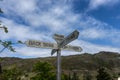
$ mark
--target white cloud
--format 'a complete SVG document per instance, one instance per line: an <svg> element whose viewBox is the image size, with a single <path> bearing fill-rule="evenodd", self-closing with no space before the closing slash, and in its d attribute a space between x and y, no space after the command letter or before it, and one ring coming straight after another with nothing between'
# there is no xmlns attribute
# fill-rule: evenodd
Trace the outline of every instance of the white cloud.
<svg viewBox="0 0 120 80"><path fill-rule="evenodd" d="M2 35L0 35L0 36L3 40L8 39L6 40L11 39L25 41L29 39L35 39L40 40L38 39L42 40L47 39L45 40L51 41L51 39L49 35L52 35L50 33L48 34L47 32L43 33L45 32L41 33L43 32L37 32L34 30L32 30L34 29L29 27L31 26L27 26L20 24L18 24L11 20L3 18L0 19L5 22L2 24L5 24L7 27L9 31L7 34L2 32L0 32L0 34L4 34Z"/></svg>
<svg viewBox="0 0 120 80"><path fill-rule="evenodd" d="M9 4L4 7L2 6L5 10L7 13L5 14L13 16L17 15L16 18L19 15L21 17L30 25L36 27L43 27L43 26L52 31L60 32L58 31L62 30L61 31L68 29L70 29L71 25L76 23L78 19L78 16L73 14L71 10L70 11L70 6L65 4L61 4L61 3L65 3L67 1L63 0L56 1L54 0L43 0L39 1L35 0L21 0L15 1L17 0L11 0L12 3L10 3L6 0L5 0L3 4L1 5L7 4ZM12 15L11 13L12 11Z"/></svg>
<svg viewBox="0 0 120 80"><path fill-rule="evenodd" d="M93 44L89 42L81 40L76 40L74 43L74 45L78 45L82 47L83 48L83 52L96 53L100 51L107 51L116 52L120 52L120 49L116 47L117 48L110 46L105 46L101 45Z"/></svg>
<svg viewBox="0 0 120 80"><path fill-rule="evenodd" d="M100 26L97 28L96 27L94 28L95 27L91 28L85 29L81 31L81 35L80 36L85 39L90 39L94 40L99 39L106 39L110 41L115 44L115 43L119 43L120 42L119 38L120 40L120 35L117 34L120 34L120 31L116 29L112 28L109 29L105 28L100 28ZM105 27L105 26L101 26L101 27ZM110 27L108 26L106 26L106 27Z"/></svg>
<svg viewBox="0 0 120 80"><path fill-rule="evenodd" d="M20 55L34 57L42 57L51 56L51 49L47 49L33 48L27 47L24 47L16 49L17 53L21 54Z"/></svg>
<svg viewBox="0 0 120 80"><path fill-rule="evenodd" d="M103 30L99 30L98 28L98 30L94 28L90 28L92 29L86 29L81 32L81 36L84 38L91 39L95 39L104 38L106 36L104 31Z"/></svg>
<svg viewBox="0 0 120 80"><path fill-rule="evenodd" d="M96 9L101 6L112 6L119 3L120 1L118 0L90 0L89 7L90 10L95 9Z"/></svg>
<svg viewBox="0 0 120 80"><path fill-rule="evenodd" d="M108 41L115 43L113 44L118 43L120 42L119 38L120 40L120 35L117 34L120 34L120 30L118 29L116 29L112 26L108 24L95 19L89 16L83 15L79 15L80 19L79 17L79 23L78 21L79 27L79 28L83 28L82 29L80 32L80 37L87 39L93 39L91 40L101 39L105 39L110 40Z"/></svg>
<svg viewBox="0 0 120 80"><path fill-rule="evenodd" d="M4 10L5 13L4 14L8 14L9 13L9 14L13 14L14 15L13 13L15 12L15 13L20 14L21 16L27 13L29 13L33 11L36 9L36 3L35 0L9 0L8 2L7 0L4 0L1 5ZM7 4L6 6L5 4ZM10 11L12 11L12 13ZM4 5L5 5L5 6Z"/></svg>
<svg viewBox="0 0 120 80"><path fill-rule="evenodd" d="M92 17L88 16L84 14L80 14L78 19L79 21L79 23L78 23L80 27L84 29L93 28L103 29L107 27L109 28L112 28L112 26L111 26L106 23L100 21ZM108 26L109 26L110 27L108 27Z"/></svg>
<svg viewBox="0 0 120 80"><path fill-rule="evenodd" d="M54 33L65 34L65 35L70 33L71 32L75 29L77 29L80 31L80 35L79 39L82 38L95 40L96 39L106 39L114 43L119 43L120 37L120 31L115 29L111 26L105 23L95 19L89 16L87 16L81 13L82 14L76 14L72 12L71 7L72 6L65 4L61 4L66 2L66 0L60 0L60 2L55 0L40 0L42 1L36 0L13 0L7 1L9 0L4 0L4 2L2 5L2 6L5 11L5 15L7 15L7 17L5 18L0 17L0 18L8 28L9 29L9 33L7 34L0 32L0 34L4 34L2 35L0 35L0 38L7 40L11 39L18 40L27 41L25 40L32 39L45 41L49 41L53 42L52 36ZM107 51L109 50L110 51L120 52L119 48L114 48L114 47L94 44L90 42L80 40L78 41L72 42L71 44L80 46L82 47L84 51L82 52L89 52L93 53L98 52L102 50ZM16 54L20 54L26 56L31 56L35 57L40 56L50 56L50 54L51 50L46 49L42 49L28 48L24 46L18 48L16 48L17 52ZM106 5L112 1L112 0L105 0L107 1L99 0L91 0L90 5L91 9L96 8L103 5ZM17 17L22 17L22 18L28 25L20 23L17 23L16 19L11 17L16 17L18 21L20 19ZM63 50L62 55L68 55L70 54L66 54ZM77 54L74 52L68 52L71 54ZM117 1L117 0L113 0L115 2L114 5ZM42 29L45 28L46 30ZM36 30L37 28L37 32Z"/></svg>

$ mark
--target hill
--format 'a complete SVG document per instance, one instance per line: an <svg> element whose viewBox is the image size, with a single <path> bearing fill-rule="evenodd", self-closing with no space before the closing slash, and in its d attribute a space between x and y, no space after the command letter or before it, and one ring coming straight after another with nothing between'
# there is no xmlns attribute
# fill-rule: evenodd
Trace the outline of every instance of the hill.
<svg viewBox="0 0 120 80"><path fill-rule="evenodd" d="M120 54L118 53L113 52L109 52L101 51L101 52L93 54L86 53L77 55L63 56L62 57L62 70L66 73L75 71L79 73L80 74L87 72L85 71L91 72L91 74L95 75L97 70L100 66L105 67L111 72L109 73L119 73L120 75ZM25 59L13 57L5 57L0 59L2 59L1 63L3 68L3 69L7 69L12 67L15 66L21 71L28 72L32 72L33 66L36 62L41 61L41 62L45 61L51 63L55 68L56 66L56 57L52 57L40 58L33 58Z"/></svg>
<svg viewBox="0 0 120 80"><path fill-rule="evenodd" d="M86 53L78 55L64 56L62 56L62 68L65 69L69 70L73 69L84 70L94 70L98 68L100 66L104 66L110 69L115 68L120 68L120 55L119 53L111 52L107 52L103 51L98 53L92 54ZM55 67L56 63L56 58L54 57L39 58L35 58L25 59L13 57L5 57L0 59L2 59L2 66L7 67L8 67L12 65L16 65L22 69L22 68L26 68L25 67L30 69L31 67L32 69L33 64L34 64L39 61L46 61L52 63Z"/></svg>

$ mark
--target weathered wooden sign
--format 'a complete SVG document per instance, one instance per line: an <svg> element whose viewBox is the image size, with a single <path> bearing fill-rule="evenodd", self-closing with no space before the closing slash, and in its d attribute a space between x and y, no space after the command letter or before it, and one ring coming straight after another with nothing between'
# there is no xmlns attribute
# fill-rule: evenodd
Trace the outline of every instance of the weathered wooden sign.
<svg viewBox="0 0 120 80"><path fill-rule="evenodd" d="M29 40L24 43L29 47L43 48L54 49L58 49L58 45L55 43L46 42L35 40ZM82 48L78 46L67 45L62 48L61 49L61 50L65 50L72 51L81 52L82 50Z"/></svg>
<svg viewBox="0 0 120 80"><path fill-rule="evenodd" d="M59 48L62 48L63 47L74 40L78 38L79 34L80 33L76 30L70 34L61 41L58 45Z"/></svg>
<svg viewBox="0 0 120 80"><path fill-rule="evenodd" d="M80 33L76 30L74 31L70 34L68 36L64 37L64 35L54 34L53 38L54 38L57 43L53 43L40 41L36 40L29 40L24 43L29 47L43 48L47 48L52 49L51 54L52 56L56 51L57 53L57 80L61 80L61 50L66 50L80 52L82 51L82 48L78 46L66 45L68 44L74 40L78 38L79 34Z"/></svg>

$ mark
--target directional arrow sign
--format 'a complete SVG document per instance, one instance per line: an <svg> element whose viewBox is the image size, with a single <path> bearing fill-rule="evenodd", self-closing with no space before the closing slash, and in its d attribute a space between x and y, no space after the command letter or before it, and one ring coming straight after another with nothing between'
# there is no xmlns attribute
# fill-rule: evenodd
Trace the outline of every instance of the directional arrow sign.
<svg viewBox="0 0 120 80"><path fill-rule="evenodd" d="M75 31L71 33L71 34L64 38L65 39L61 41L58 45L59 48L62 48L63 47L72 41L78 38L79 33L76 29Z"/></svg>
<svg viewBox="0 0 120 80"><path fill-rule="evenodd" d="M24 43L29 47L44 48L57 49L57 47L58 49L57 44L46 42L34 40L29 40Z"/></svg>
<svg viewBox="0 0 120 80"><path fill-rule="evenodd" d="M82 50L82 48L78 46L75 46L67 45L62 48L60 49L62 50L73 51L77 52L81 52ZM59 49L52 49L51 54L52 55Z"/></svg>
<svg viewBox="0 0 120 80"><path fill-rule="evenodd" d="M46 42L34 40L29 40L24 43L29 47L43 48L57 49L58 49L57 44L53 43ZM82 48L78 46L67 45L62 48L60 49L64 50L68 50L72 51L81 52L82 50ZM57 52L55 50L52 52Z"/></svg>
<svg viewBox="0 0 120 80"><path fill-rule="evenodd" d="M62 50L67 50L71 51L80 52L82 51L82 48L78 46L67 45L63 47Z"/></svg>

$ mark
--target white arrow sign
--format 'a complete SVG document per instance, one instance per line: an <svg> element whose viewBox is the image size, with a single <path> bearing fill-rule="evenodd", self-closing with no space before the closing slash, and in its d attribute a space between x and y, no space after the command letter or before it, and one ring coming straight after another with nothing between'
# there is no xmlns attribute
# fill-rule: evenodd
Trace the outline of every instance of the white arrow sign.
<svg viewBox="0 0 120 80"><path fill-rule="evenodd" d="M70 51L81 52L82 50L82 48L78 46L75 46L67 45L62 48L60 49L62 50L66 50ZM52 49L51 54L52 55L59 49Z"/></svg>
<svg viewBox="0 0 120 80"><path fill-rule="evenodd" d="M64 38L65 39L61 41L58 45L59 48L62 48L63 47L72 41L78 38L79 34L79 33L76 29L75 31L71 33L71 34Z"/></svg>
<svg viewBox="0 0 120 80"><path fill-rule="evenodd" d="M57 44L53 43L46 42L34 40L29 40L24 43L29 47L43 48L55 49L59 49L58 48ZM62 48L60 49L64 50L68 50L72 51L81 52L82 50L82 48L78 46L75 46L67 45Z"/></svg>
<svg viewBox="0 0 120 80"><path fill-rule="evenodd" d="M46 42L34 40L29 40L24 43L29 47L44 48L57 49L57 44Z"/></svg>
<svg viewBox="0 0 120 80"><path fill-rule="evenodd" d="M82 48L78 46L67 45L63 47L62 50L67 50L71 51L80 52L82 51Z"/></svg>

